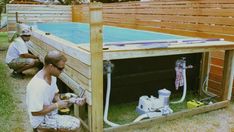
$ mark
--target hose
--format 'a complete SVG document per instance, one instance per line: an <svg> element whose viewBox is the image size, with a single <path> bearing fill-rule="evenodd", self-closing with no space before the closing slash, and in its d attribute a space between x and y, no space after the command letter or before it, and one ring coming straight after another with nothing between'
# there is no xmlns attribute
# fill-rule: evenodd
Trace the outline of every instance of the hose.
<svg viewBox="0 0 234 132"><path fill-rule="evenodd" d="M144 114L143 114L137 117L133 122L137 122L145 118L149 118L148 114L146 113Z"/></svg>
<svg viewBox="0 0 234 132"><path fill-rule="evenodd" d="M114 123L108 120L108 116L109 104L110 95L111 87L111 63L109 62L108 61L106 66L107 72L107 85L106 98L105 103L104 118L104 122L109 125L113 127L118 126L120 125L115 123Z"/></svg>
<svg viewBox="0 0 234 132"><path fill-rule="evenodd" d="M184 100L186 96L187 89L187 85L186 74L186 65L185 61L184 61L182 66L183 70L182 72L184 81L183 90L183 94L180 100L178 101L170 102L173 104L182 103Z"/></svg>
<svg viewBox="0 0 234 132"><path fill-rule="evenodd" d="M202 92L206 94L208 96L213 97L217 97L217 95L208 91L209 90L205 89L205 83L207 85L208 80L208 76L207 76L203 83L202 88ZM207 87L207 86L206 85L206 87Z"/></svg>

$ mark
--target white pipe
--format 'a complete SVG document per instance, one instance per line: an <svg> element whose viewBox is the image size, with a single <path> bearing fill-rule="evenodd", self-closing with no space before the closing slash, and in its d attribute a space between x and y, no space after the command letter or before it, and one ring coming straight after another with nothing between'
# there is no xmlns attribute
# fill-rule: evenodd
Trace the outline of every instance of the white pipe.
<svg viewBox="0 0 234 132"><path fill-rule="evenodd" d="M137 122L145 118L149 118L148 114L146 113L144 114L143 114L137 117L133 122Z"/></svg>
<svg viewBox="0 0 234 132"><path fill-rule="evenodd" d="M184 100L186 96L187 89L187 85L186 74L186 64L184 61L183 66L183 74L182 72L184 81L183 91L183 94L180 100L178 101L170 102L173 104L182 103Z"/></svg>
<svg viewBox="0 0 234 132"><path fill-rule="evenodd" d="M212 97L216 97L217 95L213 93L209 92L207 88L208 76L207 76L203 83L202 88L203 93L204 93L208 96ZM205 84L206 84L206 85L205 86Z"/></svg>
<svg viewBox="0 0 234 132"><path fill-rule="evenodd" d="M119 126L119 124L114 123L110 121L109 121L107 117L108 117L109 102L110 97L111 85L111 67L109 64L107 67L107 84L106 99L105 103L104 118L104 122L109 125L113 127L115 126Z"/></svg>
<svg viewBox="0 0 234 132"><path fill-rule="evenodd" d="M111 87L111 65L108 65L107 68L107 84L106 99L105 103L104 118L104 122L109 125L113 127L119 126L121 125L112 122L108 120L108 116L109 104L110 95ZM137 122L145 118L149 118L156 117L158 114L155 112L151 112L153 113L146 113L141 115L136 118L133 122ZM185 94L186 96L186 93Z"/></svg>

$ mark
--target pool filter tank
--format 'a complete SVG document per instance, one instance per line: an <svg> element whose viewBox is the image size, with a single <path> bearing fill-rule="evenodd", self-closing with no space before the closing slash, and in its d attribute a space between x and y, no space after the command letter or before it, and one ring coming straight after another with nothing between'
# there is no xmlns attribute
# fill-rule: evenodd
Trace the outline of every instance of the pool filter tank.
<svg viewBox="0 0 234 132"><path fill-rule="evenodd" d="M137 107L136 110L140 115L150 113L154 113L155 116L153 117L158 116L167 115L173 112L171 108L169 106L169 99L171 92L169 90L165 89L162 89L158 91L159 98L153 97L155 96L151 96L149 97L144 95L139 98L139 102Z"/></svg>

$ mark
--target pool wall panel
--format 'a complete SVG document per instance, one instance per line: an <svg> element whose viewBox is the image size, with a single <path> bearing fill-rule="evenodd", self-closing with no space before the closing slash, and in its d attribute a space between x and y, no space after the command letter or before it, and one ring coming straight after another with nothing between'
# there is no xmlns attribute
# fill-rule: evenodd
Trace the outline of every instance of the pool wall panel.
<svg viewBox="0 0 234 132"><path fill-rule="evenodd" d="M84 88L91 91L90 86L91 84L89 78L90 80L90 67L87 65L86 65L78 60L70 56L63 53L66 57L68 60L67 64L66 62L66 68L65 66L64 72L74 80L75 80ZM43 58L44 58L45 54L49 51L53 50L57 50L56 49L43 42L38 39L34 37L32 37L31 40L33 43L32 47L38 50L39 54L40 52Z"/></svg>

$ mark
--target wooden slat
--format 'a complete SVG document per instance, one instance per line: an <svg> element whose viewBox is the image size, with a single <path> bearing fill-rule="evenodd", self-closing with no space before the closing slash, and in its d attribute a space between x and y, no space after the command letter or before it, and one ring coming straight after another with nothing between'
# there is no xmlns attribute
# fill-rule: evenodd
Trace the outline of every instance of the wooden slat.
<svg viewBox="0 0 234 132"><path fill-rule="evenodd" d="M221 84L222 83L211 80L209 80L208 83L209 87L215 89L216 91L220 91L223 90L221 86Z"/></svg>
<svg viewBox="0 0 234 132"><path fill-rule="evenodd" d="M222 72L223 68L219 66L217 66L211 65L210 68L210 72L217 75L222 75L223 73Z"/></svg>
<svg viewBox="0 0 234 132"><path fill-rule="evenodd" d="M216 16L234 16L233 11L234 13L234 9L221 9L223 10L215 9L182 9L174 9L176 10L168 9L125 9L127 10L118 9L104 10L106 9L102 10L106 13L121 14L129 13L130 14L140 13L143 14L159 14L170 15L168 14L177 15L175 14L182 15L197 15L201 16L205 15Z"/></svg>
<svg viewBox="0 0 234 132"><path fill-rule="evenodd" d="M120 19L127 18L140 20L149 21L164 21L173 22L190 23L198 23L211 24L228 25L234 25L233 22L234 22L234 18L228 17L222 17L204 16L189 16L171 15L161 15L143 14L145 15L137 14L133 14L135 15L129 14L112 14L104 13L104 18L105 20L109 20L118 18Z"/></svg>
<svg viewBox="0 0 234 132"><path fill-rule="evenodd" d="M77 71L84 76L89 79L91 78L91 75L90 66L83 63L69 55L63 53L68 60L67 63L67 65L71 67L75 70ZM45 43L38 39L33 36L31 38L31 41L35 44L39 46L43 49L47 51L55 50L59 50Z"/></svg>
<svg viewBox="0 0 234 132"><path fill-rule="evenodd" d="M220 75L214 74L213 72L209 74L209 79L212 81L220 82L221 84L222 79L222 75Z"/></svg>
<svg viewBox="0 0 234 132"><path fill-rule="evenodd" d="M211 56L215 58L224 59L224 51L216 51L218 52L213 52L212 51Z"/></svg>
<svg viewBox="0 0 234 132"><path fill-rule="evenodd" d="M19 4L21 5L15 4L8 4L6 7L6 11L8 15L8 24L13 22L13 26L16 22L15 19L15 13L18 12L19 20L19 21L27 23L38 22L57 22L72 21L71 10L71 6L50 5L37 5ZM14 31L16 30L12 27L9 27L7 32Z"/></svg>
<svg viewBox="0 0 234 132"><path fill-rule="evenodd" d="M222 59L212 57L211 60L212 65L223 66L224 62L224 60Z"/></svg>
<svg viewBox="0 0 234 132"><path fill-rule="evenodd" d="M144 4L132 4L126 5L126 4L121 6L120 4L116 4L115 6L104 6L104 9L114 9L112 8L119 9L137 9L154 8L160 8L158 9L165 8L163 9L170 8L168 9L173 8L189 8L189 6L193 6L195 8L225 8L225 9L232 8L234 7L234 3L225 4L221 3L197 3L199 2L193 3L187 3L189 2L185 3L185 2L183 3L166 3L158 4L160 3Z"/></svg>
<svg viewBox="0 0 234 132"><path fill-rule="evenodd" d="M70 78L74 80L84 89L91 91L91 84L90 80L81 74L80 75L79 71L74 70L74 69L67 64L66 65L66 66L64 70L64 71ZM43 59L44 61L44 58L48 51L35 44L32 44L31 47L39 53L41 54L40 56L42 61ZM70 59L68 58L67 58L68 60ZM77 66L79 66L78 64ZM45 46L46 48L46 45Z"/></svg>

